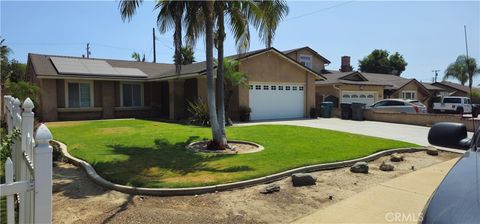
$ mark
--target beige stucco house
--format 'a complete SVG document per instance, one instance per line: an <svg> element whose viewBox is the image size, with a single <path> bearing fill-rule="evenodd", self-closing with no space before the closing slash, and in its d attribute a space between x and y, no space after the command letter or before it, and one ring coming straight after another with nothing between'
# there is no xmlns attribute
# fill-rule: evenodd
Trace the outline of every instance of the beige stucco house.
<svg viewBox="0 0 480 224"><path fill-rule="evenodd" d="M182 66L180 76L175 75L174 64L152 63L107 59L100 59L34 54L28 54L27 75L29 81L36 83L40 88L39 104L38 113L43 121L123 118L128 117L163 117L175 120L182 119L188 116L186 108L188 102L200 98L206 99L207 91L205 68L205 62L200 62L189 65ZM246 73L248 77L249 86L236 88L231 101L230 114L233 119L238 119L240 107L251 107L251 120L309 117L309 110L315 107L315 81L326 80L319 72L321 68L308 66L295 60L291 55L281 52L274 48L269 48L229 57L239 60L239 70Z"/></svg>

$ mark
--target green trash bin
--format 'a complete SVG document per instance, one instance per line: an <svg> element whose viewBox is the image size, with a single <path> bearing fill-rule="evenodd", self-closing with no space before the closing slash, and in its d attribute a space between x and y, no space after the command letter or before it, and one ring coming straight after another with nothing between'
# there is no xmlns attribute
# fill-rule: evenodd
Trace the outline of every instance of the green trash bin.
<svg viewBox="0 0 480 224"><path fill-rule="evenodd" d="M361 121L365 120L364 119L364 113L363 115L366 105L367 104L359 103L352 103L351 107L352 111L352 120Z"/></svg>
<svg viewBox="0 0 480 224"><path fill-rule="evenodd" d="M333 102L325 101L327 102L322 102L321 105L321 117L326 118L331 118L332 114L333 104Z"/></svg>

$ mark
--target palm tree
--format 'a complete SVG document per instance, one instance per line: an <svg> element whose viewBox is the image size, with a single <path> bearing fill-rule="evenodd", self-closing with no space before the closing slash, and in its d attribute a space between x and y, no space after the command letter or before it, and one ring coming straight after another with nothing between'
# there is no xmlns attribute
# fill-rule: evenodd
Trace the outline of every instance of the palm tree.
<svg viewBox="0 0 480 224"><path fill-rule="evenodd" d="M185 46L180 49L180 56L181 54L180 63L182 65L186 65L191 64L196 61L195 60L193 48L190 46Z"/></svg>
<svg viewBox="0 0 480 224"><path fill-rule="evenodd" d="M469 82L469 87L471 88L472 83L473 79L476 75L480 74L480 68L477 67L476 60L473 58L468 58L464 55L459 55L461 56L458 56L455 62L450 64L447 68L444 75L443 80L451 79L455 79L459 81L462 85L465 85L465 83Z"/></svg>
<svg viewBox="0 0 480 224"><path fill-rule="evenodd" d="M214 14L214 1L206 1L202 3L203 14L205 18L204 22L205 24L205 32L206 54L206 63L207 85L207 98L209 110L210 124L211 124L213 140L214 145L210 148L219 149L225 149L227 145L226 138L222 134L218 120L216 107L215 92L214 86L213 67L213 36Z"/></svg>
<svg viewBox="0 0 480 224"><path fill-rule="evenodd" d="M137 61L138 62L145 62L146 58L145 59L145 54L142 55L144 56L139 56L141 55L137 52L133 52L131 56L132 58L133 59Z"/></svg>
<svg viewBox="0 0 480 224"><path fill-rule="evenodd" d="M272 47L272 43L275 36L276 29L277 29L280 22L288 15L289 9L288 5L287 5L286 1L282 0L263 0L258 2L259 12L261 13L260 16L254 14L254 16L250 18L253 19L255 25L258 29L260 38L264 43L267 49L268 48Z"/></svg>
<svg viewBox="0 0 480 224"><path fill-rule="evenodd" d="M239 61L231 59L225 59L223 65L224 63L225 82L224 84L226 88L225 89L225 106L226 116L229 121L229 112L231 97L233 96L234 88L237 87L247 87L248 85L248 77L246 73L241 72L238 70L239 62Z"/></svg>
<svg viewBox="0 0 480 224"><path fill-rule="evenodd" d="M165 33L172 28L174 29L174 33L173 37L175 49L174 58L176 75L180 75L181 70L181 66L180 61L181 55L180 50L182 46L182 21L185 9L188 5L188 1L160 0L156 2L154 9L159 9L159 13L157 17L157 24L161 33ZM126 20L130 21L135 13L137 8L143 3L143 0L120 0L119 8L120 8L122 20L124 21Z"/></svg>

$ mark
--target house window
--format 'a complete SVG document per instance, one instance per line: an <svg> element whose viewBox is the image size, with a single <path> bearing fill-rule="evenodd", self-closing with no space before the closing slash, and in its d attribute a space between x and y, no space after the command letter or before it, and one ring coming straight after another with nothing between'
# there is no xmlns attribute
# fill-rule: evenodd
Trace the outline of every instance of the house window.
<svg viewBox="0 0 480 224"><path fill-rule="evenodd" d="M294 91L298 90L297 89L297 86L293 86L292 89Z"/></svg>
<svg viewBox="0 0 480 224"><path fill-rule="evenodd" d="M261 86L260 85L256 85L255 88L257 90L261 90Z"/></svg>
<svg viewBox="0 0 480 224"><path fill-rule="evenodd" d="M286 85L285 90L289 91L290 90L290 86L287 86Z"/></svg>
<svg viewBox="0 0 480 224"><path fill-rule="evenodd" d="M143 106L143 84L141 83L122 83L121 101L123 107L136 107Z"/></svg>
<svg viewBox="0 0 480 224"><path fill-rule="evenodd" d="M250 85L249 88L251 91L253 89L253 85Z"/></svg>
<svg viewBox="0 0 480 224"><path fill-rule="evenodd" d="M76 81L67 81L66 88L66 103L67 107L72 108L89 107L93 107L93 87L92 82Z"/></svg>
<svg viewBox="0 0 480 224"><path fill-rule="evenodd" d="M269 86L268 85L264 85L263 88L263 90L268 90L269 88Z"/></svg>
<svg viewBox="0 0 480 224"><path fill-rule="evenodd" d="M310 55L300 55L299 58L299 62L309 68L312 68L312 56Z"/></svg>
<svg viewBox="0 0 480 224"><path fill-rule="evenodd" d="M303 85L302 87L301 85L299 88L300 91L303 91L304 89Z"/></svg>
<svg viewBox="0 0 480 224"><path fill-rule="evenodd" d="M271 90L276 90L276 86L271 86Z"/></svg>
<svg viewBox="0 0 480 224"><path fill-rule="evenodd" d="M283 86L278 86L278 90L283 90Z"/></svg>
<svg viewBox="0 0 480 224"><path fill-rule="evenodd" d="M415 100L416 98L416 91L402 91L402 98L405 99Z"/></svg>

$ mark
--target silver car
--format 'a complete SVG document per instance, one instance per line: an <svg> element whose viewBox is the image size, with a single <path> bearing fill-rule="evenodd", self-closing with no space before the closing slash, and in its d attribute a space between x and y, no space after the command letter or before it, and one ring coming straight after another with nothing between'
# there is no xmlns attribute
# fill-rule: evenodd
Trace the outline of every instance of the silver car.
<svg viewBox="0 0 480 224"><path fill-rule="evenodd" d="M427 111L426 106L417 100L394 99L393 99L383 99L385 100L378 101L369 108L375 111L385 111L403 113L426 113Z"/></svg>

